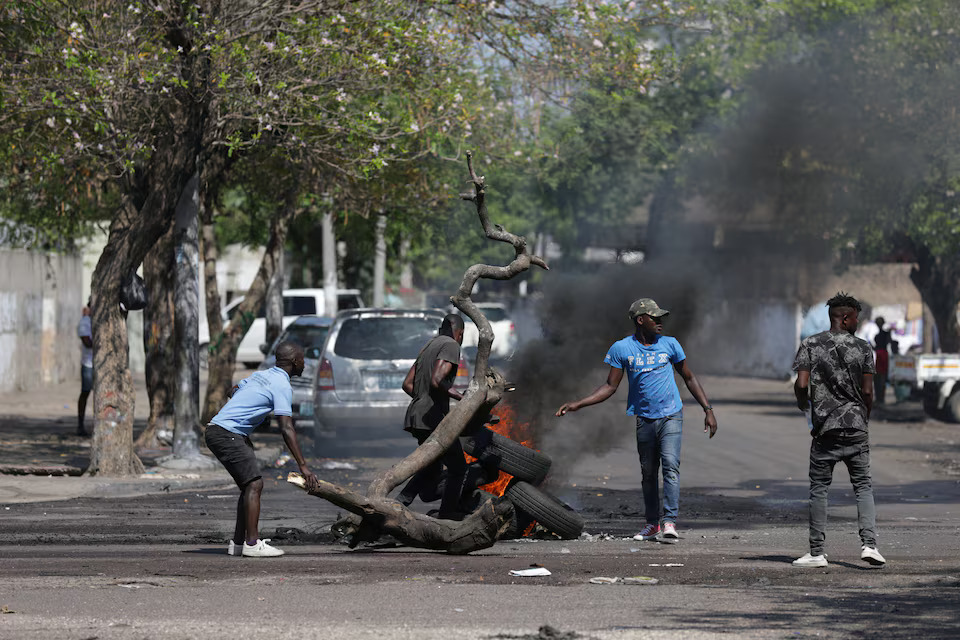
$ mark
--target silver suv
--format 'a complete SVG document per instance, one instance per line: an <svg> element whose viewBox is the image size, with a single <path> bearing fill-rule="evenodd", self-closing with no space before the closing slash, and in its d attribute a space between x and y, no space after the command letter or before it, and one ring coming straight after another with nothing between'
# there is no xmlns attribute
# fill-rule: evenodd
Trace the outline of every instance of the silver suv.
<svg viewBox="0 0 960 640"><path fill-rule="evenodd" d="M352 309L338 313L330 330L315 377L314 408L315 436L343 435L355 429L402 429L403 418L410 399L402 389L402 382L423 346L436 335L445 314L442 310L382 309ZM465 391L470 381L465 360L461 357L454 387Z"/></svg>
<svg viewBox="0 0 960 640"><path fill-rule="evenodd" d="M293 419L312 421L313 411L314 378L319 362L319 358L333 319L314 315L302 315L293 321L268 348L265 344L261 347L265 352L265 357L258 369L263 370L273 367L276 362L275 349L280 342L291 341L304 346L305 356L305 367L300 377L291 377Z"/></svg>

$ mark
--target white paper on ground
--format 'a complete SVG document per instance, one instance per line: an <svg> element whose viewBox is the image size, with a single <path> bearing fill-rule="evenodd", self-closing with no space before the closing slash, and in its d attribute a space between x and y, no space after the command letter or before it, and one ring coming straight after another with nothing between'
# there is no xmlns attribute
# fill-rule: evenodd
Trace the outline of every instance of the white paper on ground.
<svg viewBox="0 0 960 640"><path fill-rule="evenodd" d="M553 574L548 569L541 567L533 568L519 570L512 570L509 572L511 576L526 577L548 576Z"/></svg>

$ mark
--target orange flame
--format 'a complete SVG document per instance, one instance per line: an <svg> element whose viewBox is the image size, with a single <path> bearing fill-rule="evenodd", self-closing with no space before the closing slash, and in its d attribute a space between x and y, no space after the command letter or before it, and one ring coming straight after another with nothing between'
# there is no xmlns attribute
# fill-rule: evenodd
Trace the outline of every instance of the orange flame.
<svg viewBox="0 0 960 640"><path fill-rule="evenodd" d="M495 414L500 418L500 422L487 426L490 430L510 438L529 448L534 448L529 423L520 423L516 421L515 412L511 406L505 403L501 403L497 406ZM479 489L497 496L502 496L506 490L513 476L501 471L495 481L479 487ZM474 462L477 458L464 454L468 464Z"/></svg>

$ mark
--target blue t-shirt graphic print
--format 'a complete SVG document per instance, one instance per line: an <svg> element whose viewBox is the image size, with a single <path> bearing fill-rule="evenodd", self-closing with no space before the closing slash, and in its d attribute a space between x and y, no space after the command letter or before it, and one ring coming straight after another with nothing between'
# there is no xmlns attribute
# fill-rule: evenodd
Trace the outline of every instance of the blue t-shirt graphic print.
<svg viewBox="0 0 960 640"><path fill-rule="evenodd" d="M685 360L685 353L676 338L658 335L652 345L643 345L633 334L613 344L604 358L606 364L623 370L628 381L629 389L626 414L652 419L662 418L678 412L682 409L682 402L674 376L673 365Z"/></svg>

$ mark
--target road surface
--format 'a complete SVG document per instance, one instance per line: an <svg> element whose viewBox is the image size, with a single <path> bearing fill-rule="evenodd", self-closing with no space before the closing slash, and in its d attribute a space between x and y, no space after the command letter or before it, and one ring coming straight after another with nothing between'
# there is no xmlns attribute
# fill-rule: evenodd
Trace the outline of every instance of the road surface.
<svg viewBox="0 0 960 640"><path fill-rule="evenodd" d="M554 474L554 491L584 513L589 540L502 541L490 549L463 557L403 548L387 542L351 550L335 542L328 531L339 510L283 482L284 468L267 472L261 531L288 554L276 560L226 557L224 544L232 529L236 489L164 494L111 500L96 499L0 505L4 546L0 558L0 638L34 639L341 638L835 638L955 638L960 630L960 508L958 500L960 426L913 420L910 412L884 412L870 425L880 548L889 565L873 569L860 561L854 501L846 472L838 468L832 489L826 569L795 569L789 562L806 551L806 464L809 435L786 382L704 378L721 429L712 441L701 432L702 411L695 404L685 407L679 544L638 543L628 538L643 525L637 461L630 419L622 416L622 397L568 416L543 450L564 462L566 472ZM314 461L322 478L359 487L413 446L413 440L401 433L380 441L360 439L338 444L335 458ZM622 424L622 435L604 433L607 451L601 455L574 455L598 436L591 427ZM656 577L657 585L590 584L590 578L603 577ZM519 579L508 572L534 565L546 566L551 576ZM357 469L319 469L330 461L351 463Z"/></svg>

